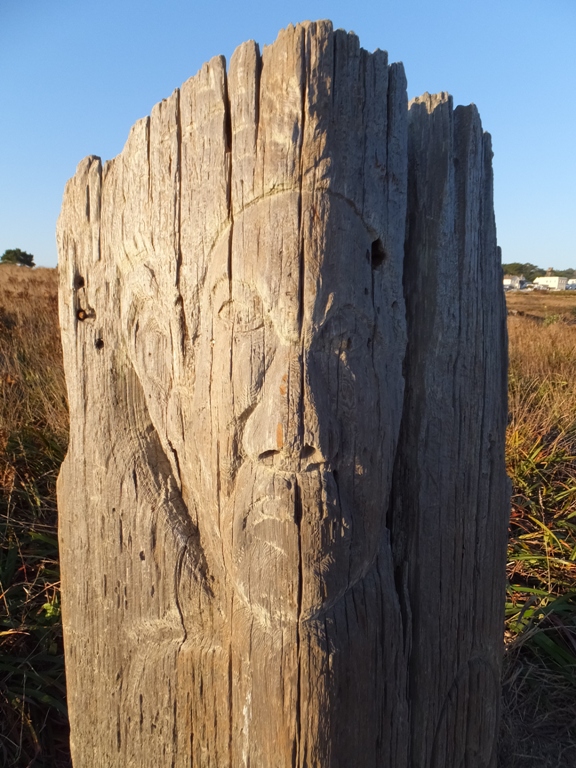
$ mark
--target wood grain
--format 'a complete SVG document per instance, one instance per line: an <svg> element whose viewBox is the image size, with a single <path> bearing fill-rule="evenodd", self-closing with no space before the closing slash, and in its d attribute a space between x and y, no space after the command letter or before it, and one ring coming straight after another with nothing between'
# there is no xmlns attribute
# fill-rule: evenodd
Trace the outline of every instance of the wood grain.
<svg viewBox="0 0 576 768"><path fill-rule="evenodd" d="M492 766L497 720L508 493L502 456L506 413L506 339L493 210L490 144L474 107L453 109L448 97L422 97L408 111L404 70L380 51L368 55L354 37L320 21L287 28L261 53L253 41L237 48L228 69L218 56L133 127L123 152L108 164L89 156L67 185L58 226L61 325L70 409L70 447L58 483L68 697L74 768L241 768L409 768L485 768Z"/></svg>

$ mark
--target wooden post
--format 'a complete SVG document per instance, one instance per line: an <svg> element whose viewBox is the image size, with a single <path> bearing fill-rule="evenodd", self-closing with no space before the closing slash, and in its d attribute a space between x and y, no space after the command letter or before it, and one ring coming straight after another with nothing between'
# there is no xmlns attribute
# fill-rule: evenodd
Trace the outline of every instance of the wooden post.
<svg viewBox="0 0 576 768"><path fill-rule="evenodd" d="M59 480L61 566L72 753L75 768L384 768L491 768L495 765L508 497L503 455L506 408L505 318L493 212L490 144L474 107L453 109L449 98L424 96L407 108L404 69L360 48L357 38L320 21L287 28L261 55L255 43L245 43L233 55L228 72L219 56L133 127L123 152L108 164L89 156L68 184L58 226L61 322L71 421L70 446Z"/></svg>

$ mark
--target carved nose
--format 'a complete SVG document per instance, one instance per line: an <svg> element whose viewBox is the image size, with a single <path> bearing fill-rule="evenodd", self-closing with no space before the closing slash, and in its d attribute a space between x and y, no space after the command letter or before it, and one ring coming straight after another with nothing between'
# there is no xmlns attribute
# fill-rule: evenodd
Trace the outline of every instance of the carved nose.
<svg viewBox="0 0 576 768"><path fill-rule="evenodd" d="M301 357L277 352L274 360L267 372L260 399L246 423L243 436L244 449L251 459L262 462L286 471L304 471L324 462L326 458L320 447L318 420L314 399L306 396L305 373Z"/></svg>

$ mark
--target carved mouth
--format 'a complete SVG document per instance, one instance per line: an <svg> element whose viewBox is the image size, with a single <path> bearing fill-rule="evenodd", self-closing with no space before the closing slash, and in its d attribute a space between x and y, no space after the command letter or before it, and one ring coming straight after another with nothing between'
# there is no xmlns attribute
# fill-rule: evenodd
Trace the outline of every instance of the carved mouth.
<svg viewBox="0 0 576 768"><path fill-rule="evenodd" d="M256 500L247 508L244 520L244 528L249 519L251 526L256 526L268 520L274 520L284 523L289 522L293 522L293 504L290 504L288 498L276 497L264 497Z"/></svg>
<svg viewBox="0 0 576 768"><path fill-rule="evenodd" d="M309 483L311 475L317 474L319 483L321 483L327 475L333 474L327 467L326 463L311 465L299 472L279 470L273 467L259 467L260 471L264 471L269 478L273 477L284 482L284 486L276 487L274 493L264 493L253 500L247 507L244 516L244 526L249 519L251 525L257 525L265 520L275 520L283 522L294 522L295 499L298 487L302 485L299 479L306 477Z"/></svg>

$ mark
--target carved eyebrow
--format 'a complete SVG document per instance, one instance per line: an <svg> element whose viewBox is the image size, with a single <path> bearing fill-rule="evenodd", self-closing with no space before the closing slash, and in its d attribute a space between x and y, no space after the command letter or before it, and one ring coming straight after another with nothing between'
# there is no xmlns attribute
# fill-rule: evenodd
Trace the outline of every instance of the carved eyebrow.
<svg viewBox="0 0 576 768"><path fill-rule="evenodd" d="M227 275L223 274L217 280L212 286L210 290L210 294L212 297L216 297L218 292L221 288L221 286L225 286L225 287L229 296L229 292L230 282Z"/></svg>
<svg viewBox="0 0 576 768"><path fill-rule="evenodd" d="M226 277L220 280L212 287L212 293L214 300L214 306L217 306L219 312L226 303L242 302L248 299L255 300L264 306L263 300L257 288L248 282L243 280L233 280L231 284ZM225 285L225 292L220 286ZM232 291L229 290L232 286Z"/></svg>
<svg viewBox="0 0 576 768"><path fill-rule="evenodd" d="M230 288L232 285L232 294L234 293L234 286L241 286L245 289L252 295L256 295L262 302L262 298L256 286L246 280L233 277L231 282L227 275L221 275L211 288L211 294L214 298L222 289L222 285L226 289L226 293L228 300L238 298L230 294Z"/></svg>

